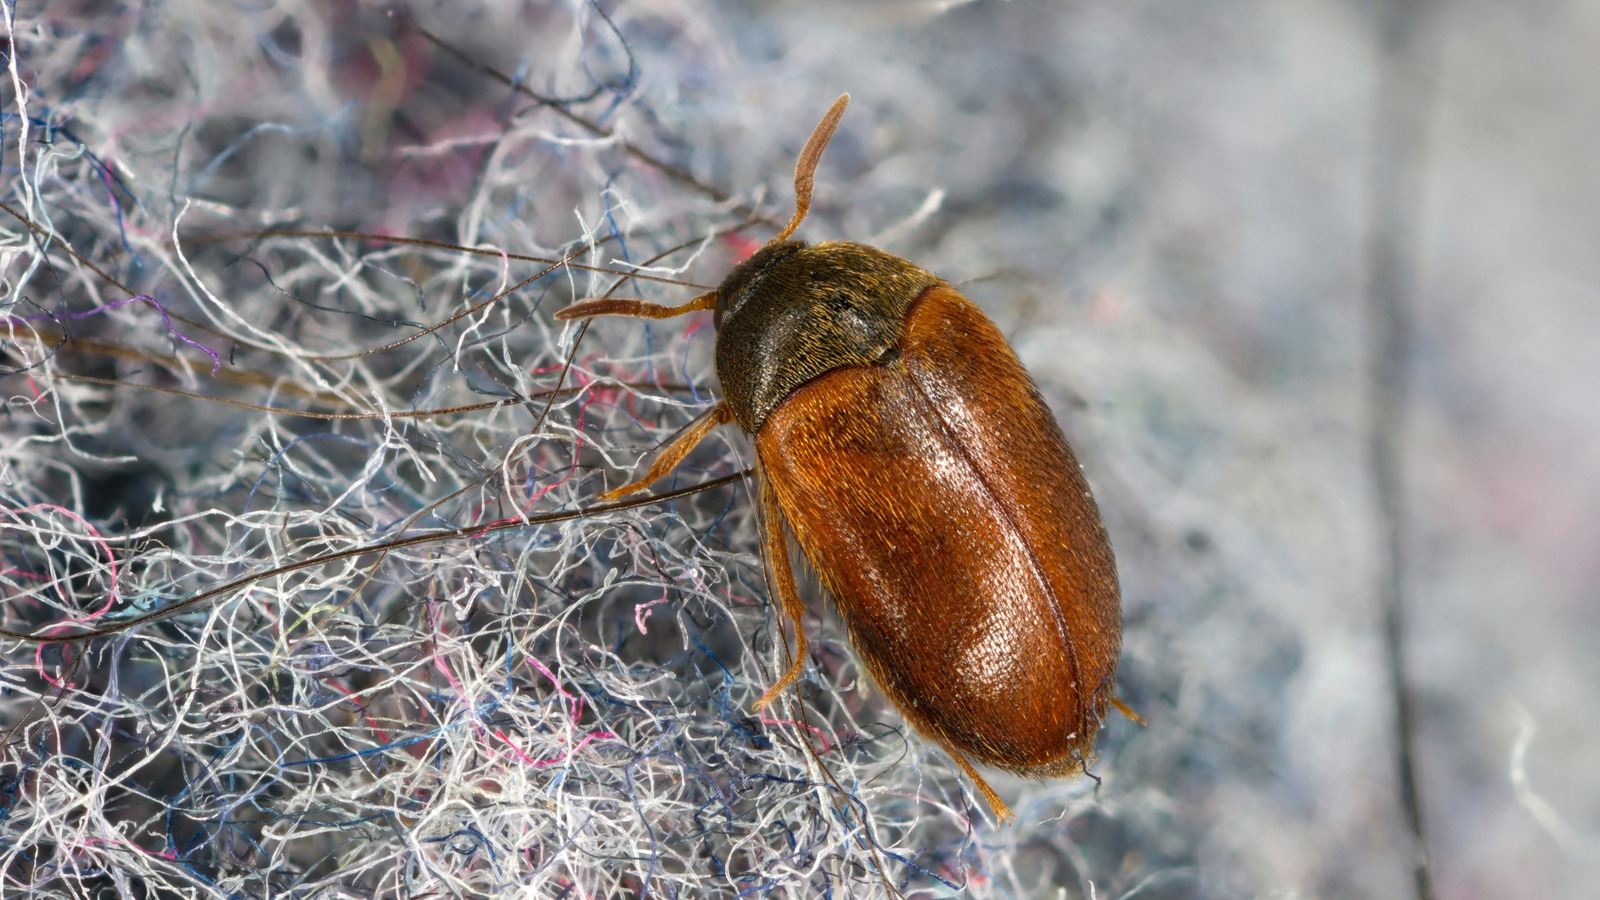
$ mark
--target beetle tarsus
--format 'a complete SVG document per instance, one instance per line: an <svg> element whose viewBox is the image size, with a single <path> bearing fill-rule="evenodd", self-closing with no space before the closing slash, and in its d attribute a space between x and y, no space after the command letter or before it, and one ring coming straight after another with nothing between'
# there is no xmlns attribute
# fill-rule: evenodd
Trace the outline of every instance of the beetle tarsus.
<svg viewBox="0 0 1600 900"><path fill-rule="evenodd" d="M964 756L946 748L946 752L950 755L977 787L1000 824L1011 824L1017 822L1017 816L982 777Z"/></svg>
<svg viewBox="0 0 1600 900"><path fill-rule="evenodd" d="M1113 697L1111 700L1112 705L1123 715L1127 718L1135 722L1142 727L1148 727L1148 722L1127 704L1119 698Z"/></svg>

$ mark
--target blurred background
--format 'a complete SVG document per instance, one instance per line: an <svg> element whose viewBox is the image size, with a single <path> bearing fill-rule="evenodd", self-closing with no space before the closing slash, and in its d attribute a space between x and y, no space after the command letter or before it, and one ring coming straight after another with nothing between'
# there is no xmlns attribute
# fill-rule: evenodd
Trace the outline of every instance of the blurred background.
<svg viewBox="0 0 1600 900"><path fill-rule="evenodd" d="M457 538L280 573L136 630L67 646L0 640L0 893L63 896L891 896L933 897L1578 896L1600 876L1600 603L1600 454L1595 453L1600 328L1598 6L1577 2L1031 2L626 0L403 4L182 1L151 6L66 2L6 9L4 116L0 378L0 626L29 634L72 618L102 628L271 567L419 533L462 528ZM805 238L872 242L955 281L1010 334L1084 463L1118 550L1126 621L1120 692L1150 723L1107 722L1095 781L991 780L1022 821L998 828L943 755L910 734L858 672L834 613L814 603L807 682L782 712L751 709L781 668L746 482L598 517L522 522L587 507L716 396L710 317L563 327L550 312L606 290L675 304L686 289L510 258L523 253L708 285L789 215L793 159L822 111L844 90L854 101L822 164ZM732 430L705 445L662 491L738 474L753 454ZM379 233L478 247L484 254L350 237L263 235L268 231ZM306 419L304 409L369 417Z"/></svg>

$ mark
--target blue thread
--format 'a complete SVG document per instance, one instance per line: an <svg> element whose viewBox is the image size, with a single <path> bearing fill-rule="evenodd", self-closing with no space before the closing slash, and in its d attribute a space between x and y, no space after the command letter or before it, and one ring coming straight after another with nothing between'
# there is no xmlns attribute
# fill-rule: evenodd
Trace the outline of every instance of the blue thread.
<svg viewBox="0 0 1600 900"><path fill-rule="evenodd" d="M278 470L280 477L280 486L285 487L282 477L284 471L278 465L282 457L303 441L331 439L353 444L368 449L376 445L372 441L330 432L320 432L296 437L269 459L261 474L253 484L247 496L241 512L248 512L254 497L266 478L269 471Z"/></svg>
<svg viewBox="0 0 1600 900"><path fill-rule="evenodd" d="M45 132L45 136L40 138L41 143L50 143L54 134L62 135L82 149L82 157L87 160L108 190L110 202L117 221L120 242L124 250L139 268L143 267L142 261L127 239L123 212L120 202L116 199L115 190L119 189L134 200L137 207L143 211L143 203L114 170L99 156L89 149L87 144L66 126L30 115L25 117L29 123L37 126ZM18 113L0 112L0 123L24 117ZM47 105L43 110L48 116L50 109Z"/></svg>

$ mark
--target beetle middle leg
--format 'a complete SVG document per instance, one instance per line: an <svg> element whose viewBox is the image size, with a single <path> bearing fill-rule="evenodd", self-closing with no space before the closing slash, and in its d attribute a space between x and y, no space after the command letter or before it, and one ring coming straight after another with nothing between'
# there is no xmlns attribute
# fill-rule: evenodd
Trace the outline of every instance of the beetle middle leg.
<svg viewBox="0 0 1600 900"><path fill-rule="evenodd" d="M601 500L609 502L642 490L671 471L716 427L733 421L732 412L726 401L722 401L696 419L660 453L644 477L600 495Z"/></svg>
<svg viewBox="0 0 1600 900"><path fill-rule="evenodd" d="M947 747L946 751L978 788L998 820L1002 823L1016 822L1017 816L963 756Z"/></svg>
<svg viewBox="0 0 1600 900"><path fill-rule="evenodd" d="M766 691L753 707L759 711L779 696L784 689L795 682L803 671L808 647L803 628L804 605L799 595L785 538L782 515L775 492L764 477L761 482L761 515L766 555L768 559L774 589L781 602L785 615L793 622L796 640L795 653L788 669L779 681Z"/></svg>

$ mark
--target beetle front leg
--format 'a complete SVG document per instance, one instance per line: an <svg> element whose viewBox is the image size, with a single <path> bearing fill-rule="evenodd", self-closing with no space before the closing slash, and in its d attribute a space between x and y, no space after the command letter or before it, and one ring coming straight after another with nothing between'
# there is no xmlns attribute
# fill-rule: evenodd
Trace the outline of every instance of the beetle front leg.
<svg viewBox="0 0 1600 900"><path fill-rule="evenodd" d="M644 477L600 495L602 501L609 502L642 490L674 469L716 427L733 421L732 412L727 403L723 400L695 420L661 452Z"/></svg>
<svg viewBox="0 0 1600 900"><path fill-rule="evenodd" d="M759 710L775 700L784 689L796 681L804 670L808 646L803 627L804 604L799 595L783 530L782 513L771 485L762 478L761 485L761 506L766 555L769 561L772 584L786 617L793 623L796 640L795 652L789 668L779 681L765 692L755 705L755 709Z"/></svg>

